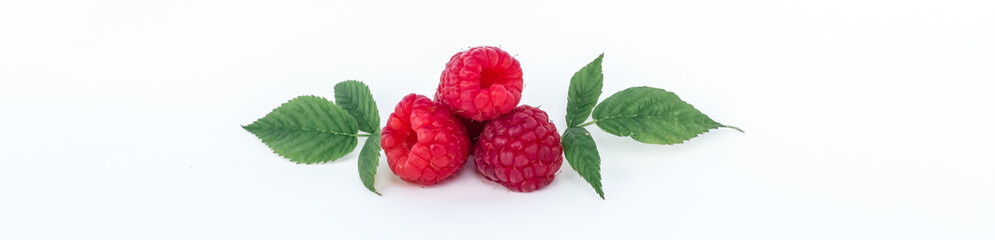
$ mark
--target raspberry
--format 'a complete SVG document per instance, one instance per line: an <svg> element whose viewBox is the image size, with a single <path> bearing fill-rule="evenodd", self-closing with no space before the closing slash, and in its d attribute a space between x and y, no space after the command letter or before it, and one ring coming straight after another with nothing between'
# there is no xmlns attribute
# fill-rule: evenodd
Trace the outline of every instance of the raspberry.
<svg viewBox="0 0 995 240"><path fill-rule="evenodd" d="M381 145L385 153L390 169L403 180L424 185L433 185L451 176L463 166L468 156L470 149L470 144L463 126L446 108L433 102L426 96L415 94L411 94L404 97L397 105L382 130Z"/></svg>
<svg viewBox="0 0 995 240"><path fill-rule="evenodd" d="M516 108L510 112L489 122L484 129L475 146L474 154L477 171L488 179L500 183L510 190L522 192L529 192L540 189L551 183L556 173L562 165L562 149L560 143L560 139L554 124L550 122L546 113L540 109L524 105Z"/></svg>
<svg viewBox="0 0 995 240"><path fill-rule="evenodd" d="M518 61L505 51L495 47L481 46L457 53L451 58L441 76L440 82L435 96L435 100L449 107L454 114L477 121L489 120L508 112L520 102L523 85L522 70Z"/></svg>

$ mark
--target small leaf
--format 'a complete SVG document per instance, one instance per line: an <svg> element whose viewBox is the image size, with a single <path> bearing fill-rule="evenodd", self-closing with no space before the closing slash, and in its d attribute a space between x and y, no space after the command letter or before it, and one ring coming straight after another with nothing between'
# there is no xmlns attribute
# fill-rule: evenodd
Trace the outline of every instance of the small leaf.
<svg viewBox="0 0 995 240"><path fill-rule="evenodd" d="M640 142L656 144L676 144L686 141L712 129L723 127L729 127L714 121L691 105L683 101L675 94L661 89L646 87L633 87L617 93L605 99L593 111L593 119L601 129L609 133L619 136L629 136Z"/></svg>
<svg viewBox="0 0 995 240"><path fill-rule="evenodd" d="M294 162L310 164L328 162L342 157L352 151L357 146L357 125L355 119L344 110L327 99L314 96L301 96L283 104L262 118L243 128L257 136L276 153Z"/></svg>
<svg viewBox="0 0 995 240"><path fill-rule="evenodd" d="M367 85L359 81L353 80L349 80L338 83L334 87L335 103L345 110L356 119L359 129L364 132L372 133L380 127L380 116L375 102Z"/></svg>
<svg viewBox="0 0 995 240"><path fill-rule="evenodd" d="M582 176L594 189L603 200L604 198L604 193L602 189L600 170L600 157L595 143L589 132L586 129L578 127L569 127L563 134L561 138L561 142L565 156L570 166Z"/></svg>
<svg viewBox="0 0 995 240"><path fill-rule="evenodd" d="M378 129L368 137L359 153L358 162L359 175L364 186L369 190L378 195L382 195L376 191L374 184L380 157L380 130Z"/></svg>
<svg viewBox="0 0 995 240"><path fill-rule="evenodd" d="M602 63L603 53L593 61L575 73L571 79L568 92L568 98L566 120L568 127L575 127L586 121L591 113L592 108L594 108L602 91L603 84Z"/></svg>

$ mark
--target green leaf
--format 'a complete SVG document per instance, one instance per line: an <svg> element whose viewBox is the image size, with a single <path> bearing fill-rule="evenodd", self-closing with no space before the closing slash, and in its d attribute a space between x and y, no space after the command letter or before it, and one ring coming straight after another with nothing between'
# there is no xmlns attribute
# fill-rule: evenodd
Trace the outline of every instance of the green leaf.
<svg viewBox="0 0 995 240"><path fill-rule="evenodd" d="M349 80L338 83L334 87L335 102L354 117L358 124L360 130L368 133L372 133L380 127L380 116L375 102L368 86L361 82L354 80Z"/></svg>
<svg viewBox="0 0 995 240"><path fill-rule="evenodd" d="M605 99L593 110L593 117L596 124L604 131L619 136L629 136L640 142L656 144L676 144L686 141L712 129L723 127L737 128L720 124L710 118L679 98L673 93L660 89L648 87L633 87L617 93Z"/></svg>
<svg viewBox="0 0 995 240"><path fill-rule="evenodd" d="M380 130L376 130L370 137L368 137L359 153L358 166L360 178L365 187L372 192L380 196L380 193L376 191L374 184L380 157Z"/></svg>
<svg viewBox="0 0 995 240"><path fill-rule="evenodd" d="M603 82L602 65L603 53L593 61L575 73L571 79L568 92L568 98L566 120L568 127L575 127L587 120L592 110L596 105L602 91Z"/></svg>
<svg viewBox="0 0 995 240"><path fill-rule="evenodd" d="M283 104L262 118L243 128L257 136L276 153L294 162L310 164L328 162L342 157L352 151L357 146L357 121L341 108L325 98L313 96L301 96Z"/></svg>
<svg viewBox="0 0 995 240"><path fill-rule="evenodd" d="M582 176L594 189L601 198L604 199L604 193L602 189L600 169L600 157L595 143L589 132L585 129L580 127L569 127L563 134L561 138L561 142L565 156L570 166Z"/></svg>

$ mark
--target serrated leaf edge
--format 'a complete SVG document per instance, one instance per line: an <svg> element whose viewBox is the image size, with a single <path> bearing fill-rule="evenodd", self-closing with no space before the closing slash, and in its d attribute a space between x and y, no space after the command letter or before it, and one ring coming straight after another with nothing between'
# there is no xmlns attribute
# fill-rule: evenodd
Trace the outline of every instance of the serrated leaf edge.
<svg viewBox="0 0 995 240"><path fill-rule="evenodd" d="M255 124L265 118L271 113L280 108L287 106L291 102L298 99L308 97L312 97L320 99L329 103L345 112L349 115L349 113L333 102L323 97L312 95L302 95L293 98L283 103L269 112L269 113L247 125L241 125L242 128L255 136L275 154L289 161L299 165L302 164L307 165L318 164L322 164L336 161L342 157L311 162L297 161L284 154L279 152L259 137L256 133L251 131L251 129L271 129L291 131L310 131L328 134L353 137L353 141L358 144L358 134L351 134L325 130L313 129L305 129L269 128L251 127ZM351 150L342 155L344 156L354 151L356 146L354 145Z"/></svg>
<svg viewBox="0 0 995 240"><path fill-rule="evenodd" d="M371 133L377 131L380 123L379 108L377 105L376 101L373 97L372 92L368 85L361 81L355 80L347 80L335 84L333 87L333 98L338 102L339 93L335 88L344 83L353 82L357 83L362 86L366 94L368 94L373 107L373 111L372 115L375 119L375 121L371 121L374 119L368 119L366 115L370 113L359 113L355 114L347 109L343 108L349 115L353 116L357 123L357 125L366 125L360 127L360 131ZM369 128L374 131L366 131L361 129L364 127L371 127ZM339 106L341 104L335 103ZM361 119L366 121L360 121Z"/></svg>
<svg viewBox="0 0 995 240"><path fill-rule="evenodd" d="M603 178L601 174L601 166L600 168L601 161L600 154L594 141L589 132L585 128L579 127L571 127L565 130L561 139L561 147L564 147L564 156L571 167L577 173L593 188L600 198L605 199L602 182ZM595 157L599 160L595 166L596 168L597 177L587 177L580 168L580 164L574 162L579 160L568 157L572 154L566 154L567 151L565 139L574 139L572 138L567 138L567 134L578 134L570 130L573 129L580 129L586 137L589 138L594 147Z"/></svg>
<svg viewBox="0 0 995 240"><path fill-rule="evenodd" d="M719 128L729 128L740 132L745 133L743 130L737 127L723 124L715 121L699 110L691 104L685 101L676 94L665 89L648 86L634 86L619 91L613 94L606 99L613 97L617 94L631 89L642 88L649 88L659 90L673 94L679 101L683 102L718 125L718 126L705 129L705 131L699 133L675 143L654 143L641 141L632 137L631 131L629 134L615 134L605 129L598 123L607 119L630 118L648 118L667 119L662 117L650 117L630 115L623 115L600 119L594 119L593 115L595 110L599 108L604 101L599 102L592 110L592 121L579 126L582 127L592 124L596 125L604 132L621 137L627 137L641 143L661 145L673 145L682 144L690 140Z"/></svg>
<svg viewBox="0 0 995 240"><path fill-rule="evenodd" d="M381 196L383 195L376 190L375 185L376 175L378 171L379 162L381 157L381 151L379 139L380 134L380 130L376 130L373 134L364 141L364 145L360 150L360 156L358 156L357 162L359 174L360 179L362 183L367 189L376 194ZM375 154L374 158L374 162L371 163L372 175L371 179L368 183L363 176L363 167L366 162L364 162L363 157L365 153ZM365 151L370 144L375 145L375 149L372 149L373 153ZM374 141L375 138L378 141Z"/></svg>
<svg viewBox="0 0 995 240"><path fill-rule="evenodd" d="M568 127L576 127L581 124L589 118L594 109L598 104L598 100L603 92L603 83L604 79L603 75L603 71L598 71L597 73L600 77L599 85L592 97L593 99L590 106L585 110L586 114L583 114L583 119L578 122L574 122L574 118L580 116L575 116L571 114L572 107L584 107L576 104L581 104L578 99L571 96L571 94L575 88L581 86L576 86L573 84L581 84L578 77L587 76L581 74L586 70L595 66L597 66L599 70L602 70L602 66L604 53L601 53L596 59L587 64L579 70L574 73L571 78L568 86L567 103L567 109L565 119ZM594 89L586 89L590 91ZM579 80L576 82L573 80Z"/></svg>

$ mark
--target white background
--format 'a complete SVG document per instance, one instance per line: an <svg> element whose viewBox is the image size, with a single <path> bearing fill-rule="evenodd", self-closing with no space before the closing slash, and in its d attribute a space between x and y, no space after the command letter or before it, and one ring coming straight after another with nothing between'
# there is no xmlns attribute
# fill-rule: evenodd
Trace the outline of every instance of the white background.
<svg viewBox="0 0 995 240"><path fill-rule="evenodd" d="M988 1L668 1L648 3L610 1L549 3L537 1L444 2L224 1L0 1L0 239L550 239L995 239L995 153L992 82L995 78L995 7ZM566 163L553 184L535 193L515 193L486 181L468 168L444 184L426 188L402 182L382 162L376 184L383 197L365 191L357 175L356 152L328 165L296 165L274 154L254 136L240 128L295 96L309 94L331 97L334 83L353 78L369 83L384 119L405 93L433 94L442 68L452 54L477 45L499 45L521 60L526 84L522 103L544 108L562 130L568 80L574 72L604 51L604 97L627 87L646 85L673 91L719 122L744 128L745 134L721 128L678 146L645 145L590 128L601 150L606 200L602 200Z"/></svg>

